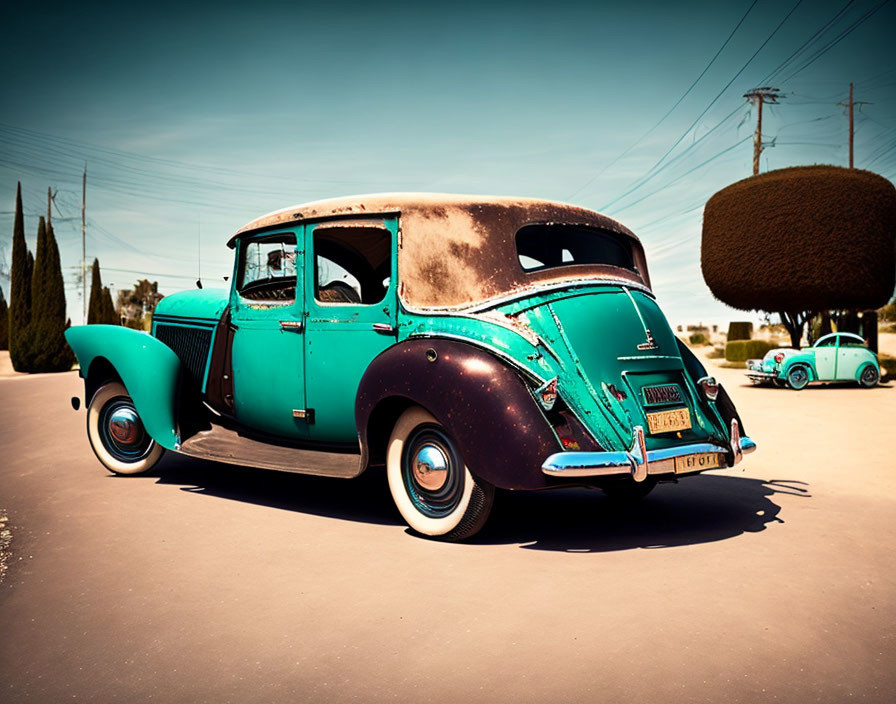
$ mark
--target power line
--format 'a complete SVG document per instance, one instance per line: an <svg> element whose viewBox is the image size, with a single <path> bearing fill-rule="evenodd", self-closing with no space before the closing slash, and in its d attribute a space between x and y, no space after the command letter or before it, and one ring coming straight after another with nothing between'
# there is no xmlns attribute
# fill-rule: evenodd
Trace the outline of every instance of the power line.
<svg viewBox="0 0 896 704"><path fill-rule="evenodd" d="M771 83L776 76L787 66L801 54L806 50L809 45L815 42L818 37L839 20L848 9L856 0L849 0L830 20L821 27L804 43L768 75L759 82L765 84Z"/></svg>
<svg viewBox="0 0 896 704"><path fill-rule="evenodd" d="M892 0L884 0L881 4L867 12L860 18L827 44L819 49L813 54L798 68L780 82L784 83L789 81L825 54L882 8Z"/></svg>
<svg viewBox="0 0 896 704"><path fill-rule="evenodd" d="M711 67L738 30L759 0L754 0L747 10L735 26L716 53L698 76L666 113L662 116L658 122L640 137L630 146L602 169L568 198L569 201L587 188L608 169L629 153L664 122L689 94Z"/></svg>
<svg viewBox="0 0 896 704"><path fill-rule="evenodd" d="M605 210L643 186L661 172L658 168L717 101L746 69L786 22L801 4L803 0L798 0L765 40L747 61L737 72L683 133L649 170L646 174L623 193L600 208Z"/></svg>

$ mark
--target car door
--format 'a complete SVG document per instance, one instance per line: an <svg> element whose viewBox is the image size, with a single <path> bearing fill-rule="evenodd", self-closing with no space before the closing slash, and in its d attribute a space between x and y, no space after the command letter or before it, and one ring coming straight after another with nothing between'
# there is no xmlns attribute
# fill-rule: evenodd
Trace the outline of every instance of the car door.
<svg viewBox="0 0 896 704"><path fill-rule="evenodd" d="M819 341L818 345L813 348L815 361L816 372L819 380L831 380L836 378L837 348L837 336L831 336Z"/></svg>
<svg viewBox="0 0 896 704"><path fill-rule="evenodd" d="M871 361L871 356L868 349L859 340L848 337L841 337L838 352L837 379L844 381L850 380L853 381L857 379L860 366Z"/></svg>
<svg viewBox="0 0 896 704"><path fill-rule="evenodd" d="M233 327L232 362L235 416L240 424L258 431L290 439L301 439L309 436L305 409L303 332L304 326L303 245L305 227L300 226L251 237L238 241L237 262L231 296L231 323Z"/></svg>
<svg viewBox="0 0 896 704"><path fill-rule="evenodd" d="M397 338L396 266L398 227L398 217L359 218L306 225L305 293L307 314L307 328L305 334L305 384L307 408L313 422L308 426L310 438L318 442L357 445L358 439L354 416L355 397L361 377L372 360L381 352L395 343Z"/></svg>

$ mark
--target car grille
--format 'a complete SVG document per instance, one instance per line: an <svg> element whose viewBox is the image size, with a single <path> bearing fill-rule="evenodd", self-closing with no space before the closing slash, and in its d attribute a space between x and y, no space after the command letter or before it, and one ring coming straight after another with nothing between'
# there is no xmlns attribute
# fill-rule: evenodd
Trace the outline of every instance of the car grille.
<svg viewBox="0 0 896 704"><path fill-rule="evenodd" d="M213 333L212 327L207 329L160 323L156 325L155 336L174 351L180 359L190 377L201 386L203 382Z"/></svg>

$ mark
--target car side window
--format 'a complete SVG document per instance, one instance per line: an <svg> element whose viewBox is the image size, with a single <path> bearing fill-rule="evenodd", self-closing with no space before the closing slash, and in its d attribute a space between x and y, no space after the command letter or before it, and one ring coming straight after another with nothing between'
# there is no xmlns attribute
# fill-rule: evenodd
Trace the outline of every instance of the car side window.
<svg viewBox="0 0 896 704"><path fill-rule="evenodd" d="M833 347L836 345L837 337L832 337L827 339L820 342L817 346L818 348L829 347Z"/></svg>
<svg viewBox="0 0 896 704"><path fill-rule="evenodd" d="M381 225L341 226L334 224L316 227L313 237L314 261L314 299L323 304L338 304L371 305L383 301L391 276L391 232Z"/></svg>
<svg viewBox="0 0 896 704"><path fill-rule="evenodd" d="M294 302L296 294L296 236L292 233L278 233L278 234L252 240L243 244L238 285L237 289L241 297L255 301Z"/></svg>

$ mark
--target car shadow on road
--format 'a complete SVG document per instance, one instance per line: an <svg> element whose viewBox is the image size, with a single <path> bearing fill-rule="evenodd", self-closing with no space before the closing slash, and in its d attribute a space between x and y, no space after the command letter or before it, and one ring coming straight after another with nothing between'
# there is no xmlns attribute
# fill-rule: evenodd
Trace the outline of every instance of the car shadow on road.
<svg viewBox="0 0 896 704"><path fill-rule="evenodd" d="M602 552L643 548L667 548L711 542L730 538L746 533L763 531L770 523L785 523L779 515L782 508L771 499L782 494L810 499L808 487L804 482L789 480L764 480L718 475L703 475L685 479L677 484L661 484L646 498L637 504L625 506L614 503L598 490L567 489L533 493L503 493L485 529L472 542L491 544L515 543L526 549L578 552Z"/></svg>
<svg viewBox="0 0 896 704"><path fill-rule="evenodd" d="M149 475L158 477L157 483L181 486L184 491L308 514L383 525L403 525L401 518L392 501L384 473L373 468L355 479L327 478L225 464L168 453Z"/></svg>
<svg viewBox="0 0 896 704"><path fill-rule="evenodd" d="M804 498L811 497L806 483L792 480L766 480L708 474L684 479L677 484L661 484L638 505L618 506L598 490L575 488L533 492L499 492L491 517L482 532L467 542L472 545L514 544L526 549L578 552L602 552L640 548L659 548L698 544L731 538L745 533L762 531L771 523L783 523L780 506L771 499L780 494ZM159 484L180 486L183 491L314 515L364 523L401 526L403 522L392 501L383 471L373 469L352 480L324 478L242 467L168 454L153 473Z"/></svg>

